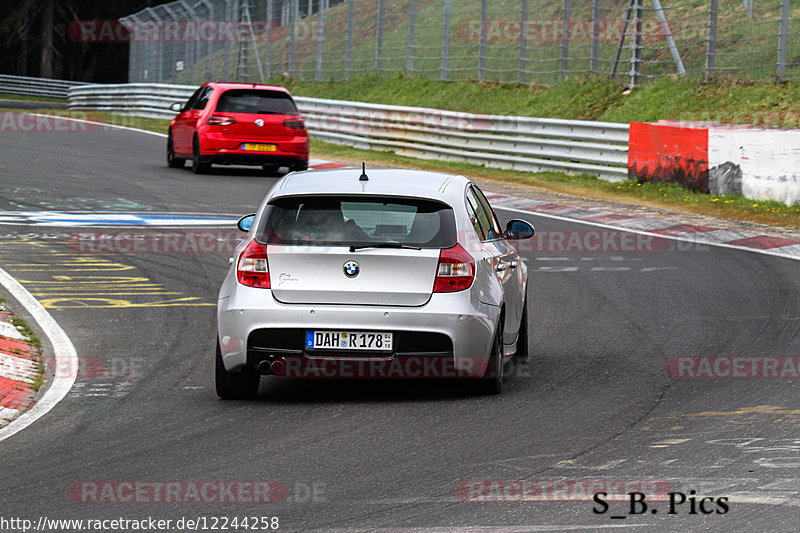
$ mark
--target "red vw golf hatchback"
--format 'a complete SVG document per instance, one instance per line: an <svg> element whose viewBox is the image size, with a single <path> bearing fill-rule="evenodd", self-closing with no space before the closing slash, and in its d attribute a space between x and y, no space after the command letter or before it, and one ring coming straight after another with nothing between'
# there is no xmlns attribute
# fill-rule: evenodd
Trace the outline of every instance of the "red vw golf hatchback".
<svg viewBox="0 0 800 533"><path fill-rule="evenodd" d="M307 170L309 153L308 135L296 105L289 92L284 87L239 83L207 83L198 88L186 104L175 103L169 108L180 113L170 122L167 147L167 162L169 167L181 169L189 158L195 173L207 172L212 164L227 165L259 165L269 174L277 172L280 167L288 167L290 171Z"/></svg>

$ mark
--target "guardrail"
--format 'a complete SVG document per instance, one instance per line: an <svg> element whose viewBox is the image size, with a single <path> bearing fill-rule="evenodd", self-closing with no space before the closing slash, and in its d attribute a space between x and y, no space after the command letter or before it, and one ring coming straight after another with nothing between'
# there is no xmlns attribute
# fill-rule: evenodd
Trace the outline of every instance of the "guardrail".
<svg viewBox="0 0 800 533"><path fill-rule="evenodd" d="M549 170L591 174L614 181L628 178L627 162L628 124L474 114L423 108L384 105L312 98L295 97L310 133L321 140L363 148L389 150L414 157L467 162L492 167L531 171ZM81 85L69 90L69 109L90 109L155 118L171 118L176 114L168 109L170 104L188 100L196 86L156 84Z"/></svg>
<svg viewBox="0 0 800 533"><path fill-rule="evenodd" d="M21 95L28 96L37 96L67 99L68 91L71 87L85 85L85 82L80 82L18 76L6 75L0 74L0 93Z"/></svg>

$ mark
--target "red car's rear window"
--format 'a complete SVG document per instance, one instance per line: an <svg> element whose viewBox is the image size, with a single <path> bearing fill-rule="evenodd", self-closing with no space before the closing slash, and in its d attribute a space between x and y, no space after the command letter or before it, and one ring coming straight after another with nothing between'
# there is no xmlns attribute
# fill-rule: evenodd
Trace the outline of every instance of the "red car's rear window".
<svg viewBox="0 0 800 533"><path fill-rule="evenodd" d="M246 89L231 89L222 94L218 103L216 111L231 113L297 115L298 111L293 101L288 94L278 91Z"/></svg>

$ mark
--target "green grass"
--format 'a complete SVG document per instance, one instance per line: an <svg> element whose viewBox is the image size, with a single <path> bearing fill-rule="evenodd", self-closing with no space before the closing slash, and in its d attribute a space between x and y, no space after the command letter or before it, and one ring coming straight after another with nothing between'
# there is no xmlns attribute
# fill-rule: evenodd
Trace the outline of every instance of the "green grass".
<svg viewBox="0 0 800 533"><path fill-rule="evenodd" d="M0 93L0 99L7 100L16 100L33 101L44 102L65 103L68 101L65 99L56 98L40 96L32 96L12 94Z"/></svg>
<svg viewBox="0 0 800 533"><path fill-rule="evenodd" d="M141 129L158 133L167 134L170 121L169 119L161 119L138 117L126 115L115 114L107 112L92 112L92 119L101 122L118 126Z"/></svg>
<svg viewBox="0 0 800 533"><path fill-rule="evenodd" d="M647 86L628 91L620 82L596 77L566 81L552 87L546 87L471 81L441 82L395 74L391 75L367 75L356 77L348 81L314 82L275 78L270 82L284 85L297 96L337 99L422 107L476 113L618 122L672 120L712 120L723 123L751 124L767 126L800 127L800 82L745 82L728 80L709 83L693 78L664 77Z"/></svg>
<svg viewBox="0 0 800 533"><path fill-rule="evenodd" d="M311 148L314 157L346 161L353 163L363 161L379 164L460 174L473 178L538 187L549 190L638 205L642 205L779 226L800 228L800 206L789 206L773 201L765 202L749 200L739 195L711 195L692 192L680 185L648 182L640 184L632 181L612 183L587 175L573 175L557 172L527 172L492 168L466 163L416 159L395 154L391 152L357 149L312 139Z"/></svg>

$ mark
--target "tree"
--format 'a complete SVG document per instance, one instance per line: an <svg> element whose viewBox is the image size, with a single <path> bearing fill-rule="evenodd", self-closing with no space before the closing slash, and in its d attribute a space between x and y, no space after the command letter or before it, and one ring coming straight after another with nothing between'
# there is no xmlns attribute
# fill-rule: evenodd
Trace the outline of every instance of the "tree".
<svg viewBox="0 0 800 533"><path fill-rule="evenodd" d="M93 0L0 0L0 12L4 14L0 19L0 73L70 79L99 82L127 82L127 69L128 47L126 43L97 43L77 42L71 39L67 30L70 24L79 20L115 20L151 6L165 3L169 0L116 0L109 2Z"/></svg>

